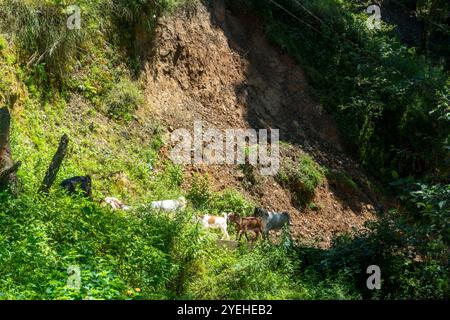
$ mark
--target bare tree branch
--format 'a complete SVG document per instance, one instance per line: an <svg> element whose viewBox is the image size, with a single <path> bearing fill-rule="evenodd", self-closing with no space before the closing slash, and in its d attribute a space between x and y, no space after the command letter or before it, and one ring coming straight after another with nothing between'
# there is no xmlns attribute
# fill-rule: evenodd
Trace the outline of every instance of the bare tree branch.
<svg viewBox="0 0 450 320"><path fill-rule="evenodd" d="M69 141L68 135L64 134L61 138L58 149L55 154L51 163L47 171L41 187L39 192L44 193L48 193L50 189L56 178L58 172L60 168L62 162L66 154L67 148Z"/></svg>

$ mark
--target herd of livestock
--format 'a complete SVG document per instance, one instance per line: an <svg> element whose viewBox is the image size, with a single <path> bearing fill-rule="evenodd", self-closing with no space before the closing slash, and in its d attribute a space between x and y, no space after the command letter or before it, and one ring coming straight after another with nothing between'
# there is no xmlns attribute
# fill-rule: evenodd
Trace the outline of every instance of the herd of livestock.
<svg viewBox="0 0 450 320"><path fill-rule="evenodd" d="M207 214L201 218L194 218L197 222L201 223L204 228L215 229L219 229L223 234L222 239L231 240L228 231L228 224L232 223L236 225L237 235L237 240L240 240L243 234L249 241L249 233L252 235L250 239L253 242L261 236L267 240L270 230L277 230L290 225L290 220L289 213L285 212L271 212L262 208L255 208L253 217L242 217L237 213L224 213L220 216L211 215ZM61 185L68 193L75 193L79 187L85 197L92 198L91 189L91 180L89 176L82 176L64 180ZM156 201L149 203L149 209L169 212L173 212L184 209L187 205L187 201L183 196L177 199ZM102 205L109 206L114 210L130 210L133 208L126 205L121 201L113 197L108 197L103 200Z"/></svg>

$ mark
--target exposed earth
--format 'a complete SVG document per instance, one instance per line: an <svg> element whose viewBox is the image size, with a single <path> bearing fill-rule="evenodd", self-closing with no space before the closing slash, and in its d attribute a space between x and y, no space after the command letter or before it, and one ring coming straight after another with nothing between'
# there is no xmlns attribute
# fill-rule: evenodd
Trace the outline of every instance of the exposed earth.
<svg viewBox="0 0 450 320"><path fill-rule="evenodd" d="M222 130L230 128L279 128L282 142L281 156L296 159L301 153L308 153L322 166L345 174L357 183L358 189L351 192L331 181L325 181L317 190L313 201L314 207L300 210L293 205L291 194L272 177L262 177L256 186L248 183L239 165L185 165L185 187L188 188L193 172L207 173L214 189L218 191L231 187L244 194L246 198L268 209L276 211L288 211L292 218L292 235L295 240L310 241L321 247L328 247L333 234L361 230L365 222L375 218L375 209L381 206L382 199L368 187L368 181L358 164L347 155L336 125L331 117L319 103L302 70L293 60L266 40L262 24L257 18L243 15L238 16L226 10L222 1L216 1L211 7L201 5L192 13L181 12L175 16L162 19L156 33L157 51L146 69L146 106L138 111L137 116L142 118L151 113L171 131L181 128L192 130L195 120L202 120L205 128L213 127ZM169 150L163 149L161 153L167 156Z"/></svg>

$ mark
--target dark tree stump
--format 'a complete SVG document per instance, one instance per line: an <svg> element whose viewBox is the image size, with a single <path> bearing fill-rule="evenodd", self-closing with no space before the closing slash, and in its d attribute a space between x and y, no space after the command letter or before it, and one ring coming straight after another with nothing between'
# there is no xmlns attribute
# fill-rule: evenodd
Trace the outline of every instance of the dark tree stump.
<svg viewBox="0 0 450 320"><path fill-rule="evenodd" d="M48 169L39 192L44 193L48 193L50 189L56 178L58 172L60 168L62 162L66 154L67 148L69 141L68 135L64 134L61 138L58 148Z"/></svg>
<svg viewBox="0 0 450 320"><path fill-rule="evenodd" d="M12 158L10 147L10 128L11 118L8 106L0 108L0 192L11 187L13 191L17 189L17 178L16 173L21 163L19 162L15 164ZM10 98L9 104L13 106L17 98L18 97L14 96Z"/></svg>

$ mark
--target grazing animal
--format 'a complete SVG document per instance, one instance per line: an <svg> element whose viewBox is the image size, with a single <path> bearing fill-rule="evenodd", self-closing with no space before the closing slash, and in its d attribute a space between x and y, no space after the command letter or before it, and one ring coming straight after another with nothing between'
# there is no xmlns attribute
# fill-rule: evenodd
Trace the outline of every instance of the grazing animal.
<svg viewBox="0 0 450 320"><path fill-rule="evenodd" d="M66 179L60 183L61 187L66 190L69 194L76 194L77 192L77 188L81 190L83 195L88 198L92 198L92 182L91 178L88 174L87 176L78 176L67 179Z"/></svg>
<svg viewBox="0 0 450 320"><path fill-rule="evenodd" d="M219 229L222 231L223 234L222 241L225 236L230 241L230 237L227 230L227 224L228 216L225 212L222 217L215 216L211 215L205 215L202 219L201 221L204 228Z"/></svg>
<svg viewBox="0 0 450 320"><path fill-rule="evenodd" d="M175 200L169 200L155 201L151 203L151 208L154 209L158 210L171 212L184 209L186 207L187 203L186 199L183 197L181 197Z"/></svg>
<svg viewBox="0 0 450 320"><path fill-rule="evenodd" d="M237 234L237 240L240 240L243 233L245 234L247 241L248 239L248 232L252 232L257 236L254 238L252 238L252 242L257 239L259 235L262 235L263 231L262 218L258 217L241 217L236 213L228 213L228 219L232 222L236 224L238 233Z"/></svg>
<svg viewBox="0 0 450 320"><path fill-rule="evenodd" d="M268 239L269 231L272 230L282 229L281 228L286 225L290 226L290 217L288 212L276 213L278 212L270 212L262 208L255 208L255 216L261 217L262 219L263 230L264 238Z"/></svg>
<svg viewBox="0 0 450 320"><path fill-rule="evenodd" d="M116 198L112 197L106 197L103 202L103 204L106 204L111 206L112 210L116 210L118 209L127 211L132 209L131 208L131 207L126 205L121 201Z"/></svg>

